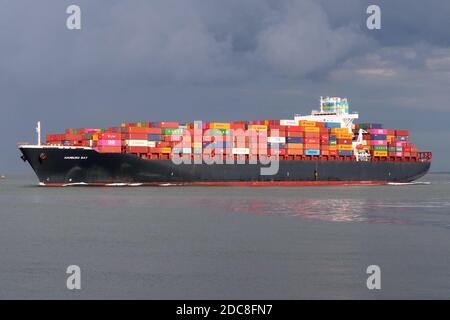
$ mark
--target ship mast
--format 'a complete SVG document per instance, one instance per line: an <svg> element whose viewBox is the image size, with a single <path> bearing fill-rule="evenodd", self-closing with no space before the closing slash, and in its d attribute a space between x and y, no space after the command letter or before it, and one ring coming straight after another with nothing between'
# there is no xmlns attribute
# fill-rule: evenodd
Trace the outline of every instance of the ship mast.
<svg viewBox="0 0 450 320"><path fill-rule="evenodd" d="M39 120L37 123L37 125L36 129L38 144L38 146L41 146L41 124Z"/></svg>

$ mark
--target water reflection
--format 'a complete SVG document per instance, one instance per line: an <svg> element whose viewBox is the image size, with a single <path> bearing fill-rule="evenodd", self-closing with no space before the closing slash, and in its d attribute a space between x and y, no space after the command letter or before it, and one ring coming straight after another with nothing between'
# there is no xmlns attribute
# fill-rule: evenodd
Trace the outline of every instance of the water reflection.
<svg viewBox="0 0 450 320"><path fill-rule="evenodd" d="M391 216L387 216L381 215L374 210L378 205L366 199L285 199L263 198L237 199L231 199L225 200L218 198L214 199L202 199L197 203L204 207L217 207L233 213L245 213L257 215L280 216L288 216L325 221L338 222L363 222L375 224L411 224L410 219Z"/></svg>

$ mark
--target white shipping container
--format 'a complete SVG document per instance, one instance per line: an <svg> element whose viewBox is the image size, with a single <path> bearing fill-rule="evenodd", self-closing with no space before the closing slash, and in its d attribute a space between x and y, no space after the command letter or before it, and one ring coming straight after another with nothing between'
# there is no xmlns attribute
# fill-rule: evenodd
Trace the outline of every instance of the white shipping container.
<svg viewBox="0 0 450 320"><path fill-rule="evenodd" d="M192 149L190 148L173 148L172 151L173 153L177 153L190 154L192 153Z"/></svg>
<svg viewBox="0 0 450 320"><path fill-rule="evenodd" d="M298 121L294 120L280 120L280 125L287 126L296 126L298 125Z"/></svg>
<svg viewBox="0 0 450 320"><path fill-rule="evenodd" d="M271 143L284 143L286 142L286 138L284 137L274 137L270 136L272 137L268 137L268 142Z"/></svg>
<svg viewBox="0 0 450 320"><path fill-rule="evenodd" d="M249 154L249 148L232 148L232 153L235 154Z"/></svg>
<svg viewBox="0 0 450 320"><path fill-rule="evenodd" d="M156 147L156 141L147 141L147 146L152 148Z"/></svg>
<svg viewBox="0 0 450 320"><path fill-rule="evenodd" d="M147 147L148 145L148 141L146 140L126 140L125 143L127 146L136 147Z"/></svg>

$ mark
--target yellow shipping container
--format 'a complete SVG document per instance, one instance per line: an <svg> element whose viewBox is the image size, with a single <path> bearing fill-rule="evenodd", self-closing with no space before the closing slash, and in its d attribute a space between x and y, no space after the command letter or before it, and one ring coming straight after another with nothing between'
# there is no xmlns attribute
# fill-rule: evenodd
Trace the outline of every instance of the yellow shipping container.
<svg viewBox="0 0 450 320"><path fill-rule="evenodd" d="M202 143L200 142L193 142L192 145L193 148L202 148Z"/></svg>
<svg viewBox="0 0 450 320"><path fill-rule="evenodd" d="M337 145L330 145L329 148L330 151L337 151Z"/></svg>
<svg viewBox="0 0 450 320"><path fill-rule="evenodd" d="M386 151L373 151L373 156L378 157L386 157L388 156L388 152Z"/></svg>
<svg viewBox="0 0 450 320"><path fill-rule="evenodd" d="M352 139L353 137L354 136L350 133L337 133L336 136L337 139Z"/></svg>
<svg viewBox="0 0 450 320"><path fill-rule="evenodd" d="M162 147L164 148L160 148L160 153L163 154L171 153L172 149L169 147Z"/></svg>
<svg viewBox="0 0 450 320"><path fill-rule="evenodd" d="M210 129L230 129L230 123L216 123L212 122L214 123L210 123Z"/></svg>
<svg viewBox="0 0 450 320"><path fill-rule="evenodd" d="M94 141L98 141L98 133L94 133L92 136L92 140Z"/></svg>
<svg viewBox="0 0 450 320"><path fill-rule="evenodd" d="M346 128L331 128L331 133L337 134L340 133L349 133L349 130Z"/></svg>
<svg viewBox="0 0 450 320"><path fill-rule="evenodd" d="M351 145L339 144L341 145L337 145L337 150L353 150L352 145Z"/></svg>
<svg viewBox="0 0 450 320"><path fill-rule="evenodd" d="M316 122L315 121L301 120L300 119L299 125L305 127L314 127L316 126Z"/></svg>
<svg viewBox="0 0 450 320"><path fill-rule="evenodd" d="M248 128L249 129L260 131L264 131L267 130L267 126L265 125L249 125Z"/></svg>
<svg viewBox="0 0 450 320"><path fill-rule="evenodd" d="M318 133L320 132L320 128L318 127L304 127L304 132L311 132Z"/></svg>

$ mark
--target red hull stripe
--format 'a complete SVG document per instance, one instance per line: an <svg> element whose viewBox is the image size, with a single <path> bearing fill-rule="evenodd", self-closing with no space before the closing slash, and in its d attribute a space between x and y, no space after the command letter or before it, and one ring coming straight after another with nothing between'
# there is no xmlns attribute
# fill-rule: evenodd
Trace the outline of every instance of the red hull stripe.
<svg viewBox="0 0 450 320"><path fill-rule="evenodd" d="M96 186L98 187L103 186L107 187L112 186L159 186L157 187L178 186L246 186L259 187L287 186L285 187L294 186L336 186L359 185L383 185L388 183L384 181L215 181L213 182L166 182L144 183L104 183L74 184L51 183L42 185L48 187L77 186Z"/></svg>

